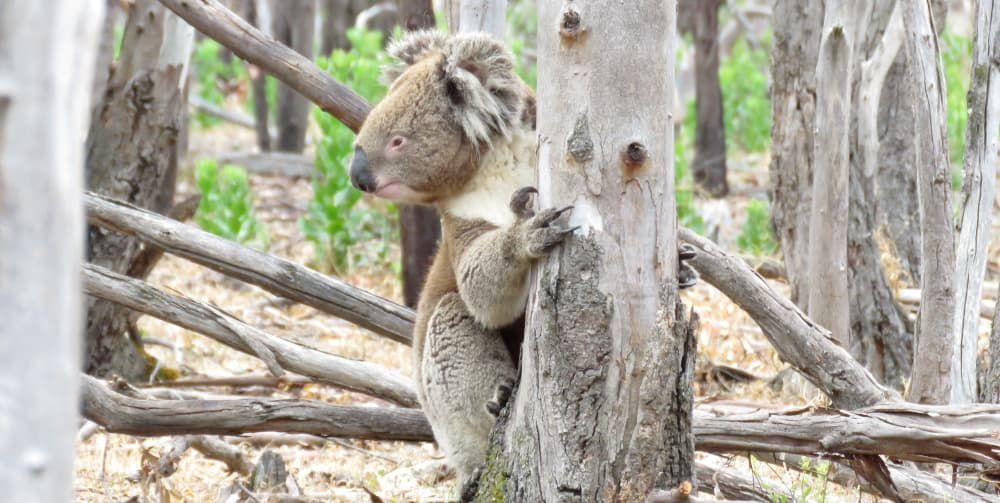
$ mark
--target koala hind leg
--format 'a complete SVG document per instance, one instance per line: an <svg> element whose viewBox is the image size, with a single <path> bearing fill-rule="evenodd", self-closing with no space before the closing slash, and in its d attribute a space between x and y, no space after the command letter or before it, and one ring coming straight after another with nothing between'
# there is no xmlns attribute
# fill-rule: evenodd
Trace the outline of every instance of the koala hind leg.
<svg viewBox="0 0 1000 503"><path fill-rule="evenodd" d="M516 369L499 331L487 329L475 320L458 294L449 292L439 301L429 319L422 358L421 383L421 404L428 418L437 441L458 473L460 488L475 482L477 468L484 463L488 446L488 435L496 420L492 410L499 411L498 398L507 400L516 375Z"/></svg>

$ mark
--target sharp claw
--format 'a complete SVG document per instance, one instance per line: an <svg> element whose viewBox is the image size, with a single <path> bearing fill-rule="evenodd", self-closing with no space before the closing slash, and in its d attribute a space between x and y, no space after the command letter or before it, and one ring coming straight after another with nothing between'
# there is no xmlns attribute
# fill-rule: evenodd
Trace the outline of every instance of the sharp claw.
<svg viewBox="0 0 1000 503"><path fill-rule="evenodd" d="M695 258L698 254L696 249L687 245L684 245L679 248L679 256L680 260L689 260Z"/></svg>
<svg viewBox="0 0 1000 503"><path fill-rule="evenodd" d="M564 213L572 210L574 207L573 205L569 205L556 211L555 215L557 218Z"/></svg>
<svg viewBox="0 0 1000 503"><path fill-rule="evenodd" d="M564 230L559 233L562 235L568 235L573 233L577 230L581 228L581 226L574 226L572 227Z"/></svg>

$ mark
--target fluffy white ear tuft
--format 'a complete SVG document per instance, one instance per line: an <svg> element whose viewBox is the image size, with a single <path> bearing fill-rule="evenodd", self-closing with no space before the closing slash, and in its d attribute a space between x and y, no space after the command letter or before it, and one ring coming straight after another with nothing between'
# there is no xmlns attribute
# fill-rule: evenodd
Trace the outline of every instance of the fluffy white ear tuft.
<svg viewBox="0 0 1000 503"><path fill-rule="evenodd" d="M447 34L431 29L408 33L400 39L394 40L389 46L386 52L397 61L392 64L385 65L382 70L382 80L388 86L405 71L407 67L420 60L431 52L442 52L447 44L448 38Z"/></svg>
<svg viewBox="0 0 1000 503"><path fill-rule="evenodd" d="M458 120L467 136L476 144L490 144L493 135L498 134L509 137L511 128L521 120L525 89L524 85L513 70L513 57L503 44L483 33L462 33L450 38L444 51L446 57L445 76L448 94L456 108Z"/></svg>

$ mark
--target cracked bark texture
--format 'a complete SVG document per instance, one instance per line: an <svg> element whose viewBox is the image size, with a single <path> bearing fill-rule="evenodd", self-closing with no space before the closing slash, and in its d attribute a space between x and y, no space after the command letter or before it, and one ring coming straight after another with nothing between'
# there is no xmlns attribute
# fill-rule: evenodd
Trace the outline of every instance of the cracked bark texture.
<svg viewBox="0 0 1000 503"><path fill-rule="evenodd" d="M183 24L167 23L168 16L177 19L154 0L141 0L133 4L127 23L117 68L110 78L101 103L96 110L86 143L86 185L89 190L161 213L170 209L175 188L178 153L177 143L185 101L182 85L193 32ZM130 379L144 378L148 372L146 359L136 344L127 334L130 330L129 311L110 302L87 297L86 372L98 375L114 373ZM143 247L138 240L92 226L88 228L87 260L92 263L122 274L127 273Z"/></svg>
<svg viewBox="0 0 1000 503"><path fill-rule="evenodd" d="M895 299L892 286L881 262L882 253L878 241L879 230L893 231L878 219L880 214L898 215L904 232L890 237L908 241L895 241L898 250L913 250L915 255L898 255L901 264L912 264L919 256L919 228L909 229L906 225L918 223L913 214L900 214L897 208L905 207L916 213L909 200L899 194L911 194L915 205L916 177L911 163L900 163L899 156L912 155L912 111L899 107L910 102L908 94L898 92L896 79L905 74L906 51L899 50L903 39L901 14L894 2L873 2L865 27L859 31L855 65L857 72L853 83L852 104L848 247L848 276L852 343L851 352L881 382L900 390L909 375L912 363L913 327L906 313ZM887 173L893 174L890 187L877 185L877 179ZM893 116L880 113L891 109ZM901 136L900 131L906 131L909 137ZM896 121L891 117L902 114Z"/></svg>
<svg viewBox="0 0 1000 503"><path fill-rule="evenodd" d="M674 1L642 0L623 4L609 0L585 0L561 6L553 1L539 4L539 34L539 207L575 205L569 224L580 229L536 270L535 290L529 301L519 389L494 432L493 447L477 498L482 501L501 496L506 501L643 501L652 490L671 490L694 478L693 439L691 432L692 380L695 352L693 315L687 315L677 296L676 219L673 194L671 101L673 96Z"/></svg>
<svg viewBox="0 0 1000 503"><path fill-rule="evenodd" d="M815 76L824 12L821 1L775 0L772 10L772 18L783 20L774 24L771 54L772 96L771 162L769 168L771 184L771 222L783 253L791 289L791 298L804 312L808 310L808 295L806 282L812 178L816 84Z"/></svg>

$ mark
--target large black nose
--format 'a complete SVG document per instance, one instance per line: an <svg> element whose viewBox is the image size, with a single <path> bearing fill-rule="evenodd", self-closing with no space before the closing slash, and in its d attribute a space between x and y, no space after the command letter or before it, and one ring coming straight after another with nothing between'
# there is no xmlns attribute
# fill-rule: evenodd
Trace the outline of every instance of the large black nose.
<svg viewBox="0 0 1000 503"><path fill-rule="evenodd" d="M362 148L358 145L355 149L351 165L350 172L351 181L354 186L360 190L371 193L375 191L377 187L375 178L371 172L366 154Z"/></svg>

